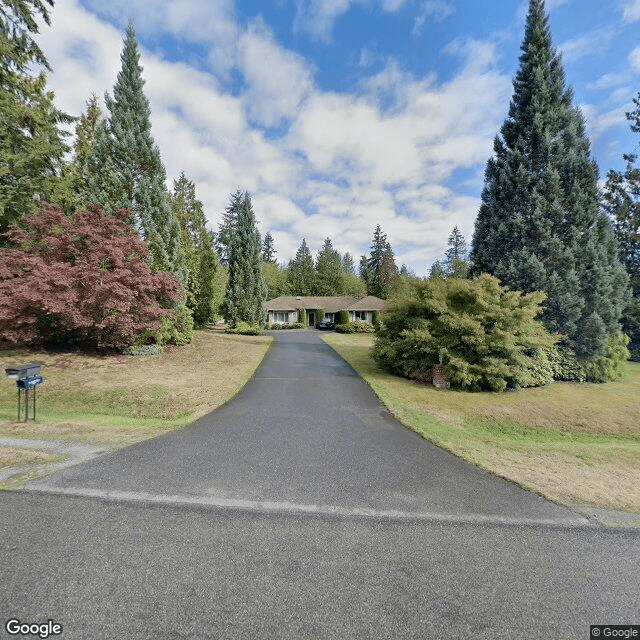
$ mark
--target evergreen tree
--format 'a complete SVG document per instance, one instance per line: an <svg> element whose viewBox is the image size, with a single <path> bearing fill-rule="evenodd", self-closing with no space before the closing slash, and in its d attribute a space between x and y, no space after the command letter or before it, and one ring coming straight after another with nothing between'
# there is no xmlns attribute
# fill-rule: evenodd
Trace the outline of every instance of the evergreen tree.
<svg viewBox="0 0 640 640"><path fill-rule="evenodd" d="M355 275L355 267L353 258L349 252L347 252L342 256L341 261L342 269L345 274Z"/></svg>
<svg viewBox="0 0 640 640"><path fill-rule="evenodd" d="M134 26L130 23L126 33L121 60L122 65L113 90L113 97L104 96L110 117L99 125L86 163L89 180L84 196L87 203L97 203L108 213L120 208L132 209L135 224L141 236L149 242L152 258L152 269L172 272L187 287L188 274L182 249L180 225L172 209L166 189L166 173L158 148L151 137L150 105L143 91L144 83Z"/></svg>
<svg viewBox="0 0 640 640"><path fill-rule="evenodd" d="M233 330L241 321L253 326L262 326L266 318L264 305L267 294L267 288L262 273L261 238L256 226L256 222L249 193L245 193L241 204L228 247L229 253L229 277L224 304L224 317Z"/></svg>
<svg viewBox="0 0 640 640"><path fill-rule="evenodd" d="M262 248L262 257L264 262L270 262L275 264L276 260L275 259L276 251L274 247L274 241L273 237L270 232L267 232L264 238Z"/></svg>
<svg viewBox="0 0 640 640"><path fill-rule="evenodd" d="M624 305L627 285L626 276L618 261L610 226L598 210L597 168L590 156L590 147L581 113L572 104L572 93L565 85L561 60L553 48L543 0L530 0L521 56L508 116L494 142L494 156L487 163L482 201L475 228L471 257L475 273L487 272L497 276L511 289L527 292L544 289L548 296L541 319L549 331L563 335L561 345L583 358L604 356L609 342L619 331L619 317Z"/></svg>
<svg viewBox="0 0 640 640"><path fill-rule="evenodd" d="M324 242L323 246L316 259L316 275L315 294L321 296L331 296L342 295L344 292L344 282L342 262L339 252L333 248L331 239L327 237Z"/></svg>
<svg viewBox="0 0 640 640"><path fill-rule="evenodd" d="M232 238L232 234L244 200L244 194L239 188L230 196L230 201L224 212L222 221L219 225L219 229L216 238L216 248L221 264L227 266L229 259L229 248Z"/></svg>
<svg viewBox="0 0 640 640"><path fill-rule="evenodd" d="M456 225L448 239L448 248L445 255L445 259L444 268L447 275L451 277L466 277L469 269L467 259L467 245L464 237Z"/></svg>
<svg viewBox="0 0 640 640"><path fill-rule="evenodd" d="M171 202L181 228L181 241L189 275L187 291L187 306L192 310L194 321L197 326L204 326L213 321L217 314L220 297L217 284L216 275L219 263L213 244L213 237L206 227L206 221L201 201L196 198L195 184L182 172L175 181Z"/></svg>
<svg viewBox="0 0 640 640"><path fill-rule="evenodd" d="M625 308L621 319L623 331L630 337L629 349L634 360L640 360L640 167L636 166L637 154L624 154L623 158L627 162L624 172L611 170L608 174L603 196L604 209L613 221L618 247L619 257L629 276L633 297ZM630 128L635 133L640 133L640 92L633 101L635 109L625 115L631 123Z"/></svg>
<svg viewBox="0 0 640 640"><path fill-rule="evenodd" d="M68 149L63 140L64 134L57 126L73 121L71 117L55 108L53 104L54 93L46 91L46 75L44 70L34 75L31 69L39 65L50 71L49 63L32 36L38 32L37 13L50 25L49 6L53 6L53 0L22 0L18 2L3 0L0 9L0 149L0 233L4 233L12 223L19 222L23 216L37 209L40 201L49 199L56 182L63 155Z"/></svg>
<svg viewBox="0 0 640 640"><path fill-rule="evenodd" d="M295 258L289 262L287 280L291 295L302 296L315 295L316 277L312 256L304 237L297 251Z"/></svg>
<svg viewBox="0 0 640 640"><path fill-rule="evenodd" d="M375 228L370 254L365 264L361 260L361 274L367 286L367 293L381 298L386 299L391 293L397 281L399 273L393 257L393 252L391 246L381 228L379 224Z"/></svg>
<svg viewBox="0 0 640 640"><path fill-rule="evenodd" d="M90 175L87 166L87 161L96 138L98 127L104 118L99 106L98 98L94 93L87 102L86 110L81 115L75 127L74 157L72 162L65 165L61 168L60 178L55 184L51 198L51 202L59 205L67 215L71 215L83 207L85 203L83 197Z"/></svg>

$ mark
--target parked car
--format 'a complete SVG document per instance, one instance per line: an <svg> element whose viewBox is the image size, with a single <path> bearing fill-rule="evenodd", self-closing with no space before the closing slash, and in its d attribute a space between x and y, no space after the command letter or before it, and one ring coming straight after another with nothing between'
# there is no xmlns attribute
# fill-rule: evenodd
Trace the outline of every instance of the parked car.
<svg viewBox="0 0 640 640"><path fill-rule="evenodd" d="M332 321L328 319L323 319L323 320L319 322L317 328L321 330L331 330L335 328L335 323Z"/></svg>

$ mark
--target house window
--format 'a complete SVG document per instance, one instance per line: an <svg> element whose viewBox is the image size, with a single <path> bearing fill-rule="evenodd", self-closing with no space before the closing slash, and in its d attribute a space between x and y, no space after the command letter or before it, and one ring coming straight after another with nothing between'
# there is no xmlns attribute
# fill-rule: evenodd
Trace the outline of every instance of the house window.
<svg viewBox="0 0 640 640"><path fill-rule="evenodd" d="M276 323L288 323L288 312L274 311L273 314L273 322Z"/></svg>
<svg viewBox="0 0 640 640"><path fill-rule="evenodd" d="M366 311L355 311L355 319L357 319L366 321Z"/></svg>

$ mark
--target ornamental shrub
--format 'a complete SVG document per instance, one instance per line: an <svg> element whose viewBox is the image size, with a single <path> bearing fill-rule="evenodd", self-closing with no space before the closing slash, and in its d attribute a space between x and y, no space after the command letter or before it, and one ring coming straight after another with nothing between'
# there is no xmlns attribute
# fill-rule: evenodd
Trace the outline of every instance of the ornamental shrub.
<svg viewBox="0 0 640 640"><path fill-rule="evenodd" d="M320 322L324 319L326 314L325 313L324 309L318 309L316 310L315 319L315 327L317 328Z"/></svg>
<svg viewBox="0 0 640 640"><path fill-rule="evenodd" d="M298 309L298 322L306 327L308 319L307 318L307 314L306 309L302 308L303 309Z"/></svg>
<svg viewBox="0 0 640 640"><path fill-rule="evenodd" d="M483 274L473 280L436 278L423 282L412 282L412 290L403 297L395 299L381 315L382 324L373 351L373 357L383 366L405 377L419 377L420 372L432 367L441 359L452 386L462 389L499 391L509 387L513 388L544 385L553 380L553 367L548 354L559 337L550 335L536 318L540 313L545 294L537 291L527 295L501 287L496 277Z"/></svg>
<svg viewBox="0 0 640 640"><path fill-rule="evenodd" d="M348 325L350 322L350 318L349 314L347 310L340 310L337 315L336 320L336 324L339 325Z"/></svg>
<svg viewBox="0 0 640 640"><path fill-rule="evenodd" d="M361 333L375 333L375 329L372 324L362 320L357 319L352 322L349 326L353 327L354 332Z"/></svg>
<svg viewBox="0 0 640 640"><path fill-rule="evenodd" d="M262 327L255 325L251 325L245 322L241 321L236 323L235 327L229 327L224 331L229 334L242 335L250 335L257 336L262 334Z"/></svg>
<svg viewBox="0 0 640 640"><path fill-rule="evenodd" d="M132 212L118 209L111 215L105 215L100 207L94 205L67 218L57 206L45 205L39 211L26 217L23 228L12 226L6 236L9 246L0 252L0 334L6 343L33 346L45 344L77 344L84 347L122 349L131 345L141 346L152 334L168 332L167 340L155 340L160 346L173 338L177 340L181 331L190 331L187 318L178 318L171 308L180 298L181 285L174 276L166 272L151 272L149 266L149 250L129 221Z"/></svg>
<svg viewBox="0 0 640 640"><path fill-rule="evenodd" d="M350 323L346 324L338 324L335 326L335 330L337 333L352 334L356 332L356 328Z"/></svg>

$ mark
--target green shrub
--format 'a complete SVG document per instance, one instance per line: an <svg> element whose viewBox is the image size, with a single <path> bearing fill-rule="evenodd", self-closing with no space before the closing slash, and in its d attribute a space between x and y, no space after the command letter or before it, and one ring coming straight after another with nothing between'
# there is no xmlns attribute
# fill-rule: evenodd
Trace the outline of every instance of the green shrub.
<svg viewBox="0 0 640 640"><path fill-rule="evenodd" d="M306 309L298 309L298 315L299 313L298 319L298 323L302 324L306 327L308 320Z"/></svg>
<svg viewBox="0 0 640 640"><path fill-rule="evenodd" d="M261 335L263 329L259 326L251 325L243 321L239 321L234 328L229 327L224 331L229 334L244 335L255 335L253 336Z"/></svg>
<svg viewBox="0 0 640 640"><path fill-rule="evenodd" d="M626 334L618 333L609 338L604 355L587 358L579 358L570 350L566 348L554 348L548 351L547 355L551 364L554 380L569 381L603 383L621 378L625 373L625 362L629 357L627 346L629 338Z"/></svg>
<svg viewBox="0 0 640 640"><path fill-rule="evenodd" d="M346 310L340 310L337 315L336 320L336 324L339 325L347 325L350 323L350 319L349 312Z"/></svg>
<svg viewBox="0 0 640 640"><path fill-rule="evenodd" d="M288 328L293 329L305 329L307 325L305 323L299 322L298 323L294 323L288 326Z"/></svg>
<svg viewBox="0 0 640 640"><path fill-rule="evenodd" d="M378 331L380 327L380 315L378 310L373 310L372 315L372 324L374 328L375 331Z"/></svg>
<svg viewBox="0 0 640 640"><path fill-rule="evenodd" d="M156 344L150 344L137 347L130 346L122 351L124 355L138 356L153 355L158 354L163 352L163 348Z"/></svg>
<svg viewBox="0 0 640 640"><path fill-rule="evenodd" d="M375 333L375 329L372 324L362 320L357 319L352 322L349 326L353 327L355 332L360 333Z"/></svg>
<svg viewBox="0 0 640 640"><path fill-rule="evenodd" d="M282 324L278 323L272 323L270 327L271 330L279 330L283 328L284 328Z"/></svg>
<svg viewBox="0 0 640 640"><path fill-rule="evenodd" d="M385 367L406 377L416 376L418 372L431 368L441 360L452 386L463 389L500 391L504 389L543 385L553 381L553 365L546 350L550 350L556 341L535 318L540 314L545 294L539 291L526 295L502 287L496 278L486 273L472 280L436 278L412 284L412 291L393 301L381 315L382 324L373 351L374 358Z"/></svg>
<svg viewBox="0 0 640 640"><path fill-rule="evenodd" d="M320 322L324 319L326 314L325 313L324 309L318 309L316 310L315 319L315 327L317 328Z"/></svg>
<svg viewBox="0 0 640 640"><path fill-rule="evenodd" d="M337 333L352 334L356 332L356 330L354 326L350 323L348 324L338 324L335 326L335 330Z"/></svg>

